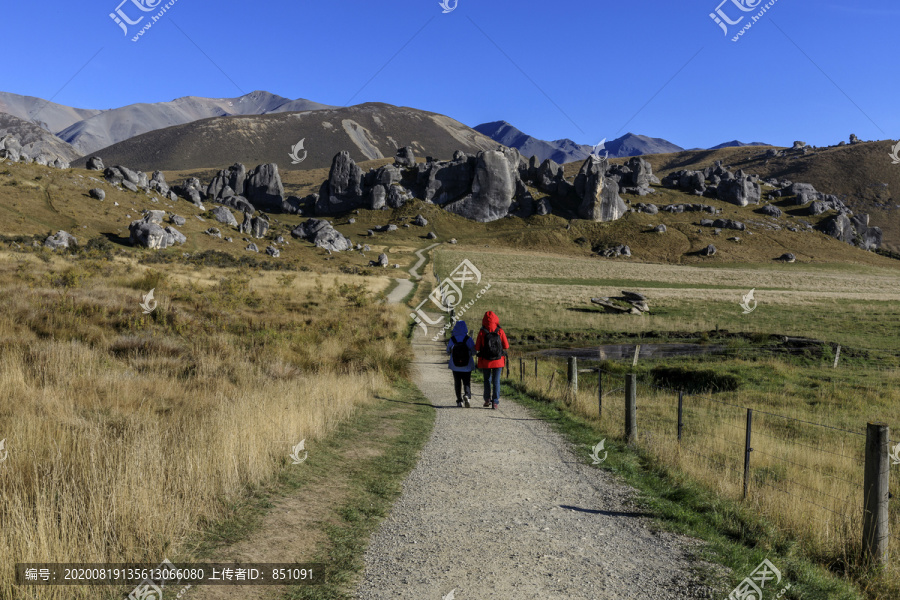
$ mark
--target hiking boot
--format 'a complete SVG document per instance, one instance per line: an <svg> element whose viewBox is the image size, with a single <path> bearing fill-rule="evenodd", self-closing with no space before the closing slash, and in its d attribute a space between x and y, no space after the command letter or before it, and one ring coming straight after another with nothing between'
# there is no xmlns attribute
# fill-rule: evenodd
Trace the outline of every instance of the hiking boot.
<svg viewBox="0 0 900 600"><path fill-rule="evenodd" d="M457 407L462 408L463 406L463 405L462 401L457 401Z"/></svg>
<svg viewBox="0 0 900 600"><path fill-rule="evenodd" d="M491 404L490 400L485 400L483 405L486 409L487 408L491 406Z"/></svg>
<svg viewBox="0 0 900 600"><path fill-rule="evenodd" d="M493 403L491 406L492 409L498 409L499 405L499 403Z"/></svg>
<svg viewBox="0 0 900 600"><path fill-rule="evenodd" d="M470 406L469 398L468 396L464 398L464 404L465 408L469 408Z"/></svg>

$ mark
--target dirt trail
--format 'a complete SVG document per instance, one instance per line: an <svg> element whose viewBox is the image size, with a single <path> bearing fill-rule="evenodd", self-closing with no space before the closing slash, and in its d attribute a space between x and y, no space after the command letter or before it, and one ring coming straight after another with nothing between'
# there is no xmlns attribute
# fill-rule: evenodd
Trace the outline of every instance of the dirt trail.
<svg viewBox="0 0 900 600"><path fill-rule="evenodd" d="M406 599L442 599L453 590L455 600L598 599L688 599L713 597L709 589L697 583L693 570L697 541L651 530L649 520L631 507L632 489L615 482L610 475L578 461L567 443L543 422L531 417L523 407L501 398L500 410L482 409L482 389L475 385L472 409L457 408L444 350L416 328L415 348L415 381L438 411L434 432L424 448L419 463L404 483L404 492L373 539L365 557L365 572L356 592L359 600Z"/></svg>

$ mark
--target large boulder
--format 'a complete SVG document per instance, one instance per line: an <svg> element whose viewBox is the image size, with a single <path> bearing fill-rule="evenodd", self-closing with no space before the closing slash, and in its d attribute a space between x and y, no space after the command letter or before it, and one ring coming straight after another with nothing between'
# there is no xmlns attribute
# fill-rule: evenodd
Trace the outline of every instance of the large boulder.
<svg viewBox="0 0 900 600"><path fill-rule="evenodd" d="M368 208L372 210L379 210L386 207L387 190L383 184L377 184L373 186L369 192L370 199Z"/></svg>
<svg viewBox="0 0 900 600"><path fill-rule="evenodd" d="M739 206L746 206L750 204L758 204L761 198L761 188L759 184L751 180L751 178L745 175L729 180L724 179L717 185L717 195L718 199Z"/></svg>
<svg viewBox="0 0 900 600"><path fill-rule="evenodd" d="M268 219L265 215L261 215L254 217L248 213L244 213L244 219L239 228L240 233L250 235L256 238L264 238L268 231L270 226Z"/></svg>
<svg viewBox="0 0 900 600"><path fill-rule="evenodd" d="M424 190L423 195L426 201L439 205L443 205L460 199L470 193L476 162L474 156L471 160L468 156L458 153L452 162L434 162L427 164L425 170L420 172L419 181Z"/></svg>
<svg viewBox="0 0 900 600"><path fill-rule="evenodd" d="M557 163L550 159L545 159L538 168L535 182L538 188L542 191L549 194L557 194L559 181L563 180L563 168Z"/></svg>
<svg viewBox="0 0 900 600"><path fill-rule="evenodd" d="M136 246L141 246L152 249L163 249L172 246L176 243L182 243L186 242L186 237L172 227L163 228L160 224L161 220L155 213L163 211L149 211L142 220L134 221L129 225L131 243Z"/></svg>
<svg viewBox="0 0 900 600"><path fill-rule="evenodd" d="M649 162L642 158L637 156L630 159L626 164L630 171L630 182L633 187L649 187L653 176L652 167Z"/></svg>
<svg viewBox="0 0 900 600"><path fill-rule="evenodd" d="M812 201L820 199L820 193L816 191L812 184L804 183L792 183L790 186L775 193L781 196L794 196L792 204L797 205L802 205Z"/></svg>
<svg viewBox="0 0 900 600"><path fill-rule="evenodd" d="M240 163L236 163L228 168L220 171L213 179L207 188L207 196L215 200L222 198L225 194L225 188L230 188L232 195L245 196L246 169L244 165Z"/></svg>
<svg viewBox="0 0 900 600"><path fill-rule="evenodd" d="M212 215L218 222L235 227L238 226L237 220L231 211L227 208L223 206L217 206L210 211Z"/></svg>
<svg viewBox="0 0 900 600"><path fill-rule="evenodd" d="M94 170L101 171L105 169L102 159L99 157L95 156L88 159L85 167L89 170Z"/></svg>
<svg viewBox="0 0 900 600"><path fill-rule="evenodd" d="M758 209L758 213L777 218L782 216L782 211L778 207L768 204Z"/></svg>
<svg viewBox="0 0 900 600"><path fill-rule="evenodd" d="M62 230L59 230L56 234L47 237L44 241L44 246L53 250L62 249L66 249L72 246L77 246L77 238Z"/></svg>
<svg viewBox="0 0 900 600"><path fill-rule="evenodd" d="M303 239L329 251L344 251L352 248L351 242L326 221L318 219L310 219L305 222L297 226L290 234L294 237Z"/></svg>
<svg viewBox="0 0 900 600"><path fill-rule="evenodd" d="M595 221L606 222L620 219L628 209L618 194L618 184L612 179L605 176L608 165L608 159L599 159L593 156L587 158L583 164L575 180L575 191L581 201L578 212L581 218Z"/></svg>
<svg viewBox="0 0 900 600"><path fill-rule="evenodd" d="M447 206L447 210L469 219L481 222L490 222L505 217L508 213L517 189L518 167L512 165L502 151L486 151L478 154L470 195Z"/></svg>
<svg viewBox="0 0 900 600"><path fill-rule="evenodd" d="M269 163L258 166L252 171L248 175L244 185L244 195L251 205L261 210L272 211L281 211L284 200L284 189L279 173L277 164Z"/></svg>
<svg viewBox="0 0 900 600"><path fill-rule="evenodd" d="M404 146L406 147L399 148L396 153L394 165L402 167L414 167L416 163L415 155L411 146Z"/></svg>
<svg viewBox="0 0 900 600"><path fill-rule="evenodd" d="M324 215L335 214L363 207L362 172L350 155L348 151L342 151L334 157L327 181L322 185L318 198L315 202L315 211L317 215Z"/></svg>
<svg viewBox="0 0 900 600"><path fill-rule="evenodd" d="M390 208L400 208L413 197L411 193L406 188L401 185L391 185L388 190L386 202Z"/></svg>

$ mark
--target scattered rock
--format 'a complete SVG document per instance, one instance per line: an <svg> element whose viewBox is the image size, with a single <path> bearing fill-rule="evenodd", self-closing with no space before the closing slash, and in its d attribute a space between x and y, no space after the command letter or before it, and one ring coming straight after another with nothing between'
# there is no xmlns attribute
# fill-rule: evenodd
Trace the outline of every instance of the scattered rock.
<svg viewBox="0 0 900 600"><path fill-rule="evenodd" d="M790 263L794 263L796 260L795 254L791 253L785 253L775 260Z"/></svg>
<svg viewBox="0 0 900 600"><path fill-rule="evenodd" d="M86 164L86 168L89 170L103 171L105 168L102 159L99 157L95 156L90 158L89 158Z"/></svg>
<svg viewBox="0 0 900 600"><path fill-rule="evenodd" d="M419 226L423 227L427 225L428 221L420 214L418 215L417 215L413 221L413 224Z"/></svg>
<svg viewBox="0 0 900 600"><path fill-rule="evenodd" d="M222 238L222 235L219 229L214 227L210 227L204 232L210 236Z"/></svg>
<svg viewBox="0 0 900 600"><path fill-rule="evenodd" d="M268 246L266 249L266 253L274 258L276 258L280 257L280 250L273 246Z"/></svg>
<svg viewBox="0 0 900 600"><path fill-rule="evenodd" d="M258 248L255 243L250 242L248 245L245 249L245 250L253 252L259 252Z"/></svg>
<svg viewBox="0 0 900 600"><path fill-rule="evenodd" d="M700 254L704 256L714 256L717 252L717 250L714 245L710 244L705 248L700 251Z"/></svg>
<svg viewBox="0 0 900 600"><path fill-rule="evenodd" d="M182 226L186 223L186 219L183 217L175 214L171 214L169 218L171 223L177 226Z"/></svg>
<svg viewBox="0 0 900 600"><path fill-rule="evenodd" d="M94 198L100 201L104 200L106 195L104 190L98 188L94 188L89 191L90 197Z"/></svg>
<svg viewBox="0 0 900 600"><path fill-rule="evenodd" d="M665 233L667 232L667 228L665 224L660 224L653 228L653 231L657 233Z"/></svg>
<svg viewBox="0 0 900 600"><path fill-rule="evenodd" d="M426 236L426 239L431 240L436 239L437 237L436 233L432 231L433 232L429 232Z"/></svg>

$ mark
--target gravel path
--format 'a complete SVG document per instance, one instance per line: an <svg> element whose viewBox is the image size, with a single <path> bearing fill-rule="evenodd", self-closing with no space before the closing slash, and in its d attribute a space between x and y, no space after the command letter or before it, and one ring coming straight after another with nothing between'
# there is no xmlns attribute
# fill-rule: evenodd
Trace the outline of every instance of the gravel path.
<svg viewBox="0 0 900 600"><path fill-rule="evenodd" d="M389 517L372 539L365 557L365 572L355 595L361 600L407 599L504 600L690 599L719 597L698 583L691 569L698 564L692 553L699 543L681 536L651 531L649 519L635 512L629 501L634 492L598 469L580 463L562 437L518 405L501 398L500 410L481 409L480 386L474 386L475 399L470 409L457 409L445 355L417 329L414 344L416 356L416 383L438 411L435 428Z"/></svg>
<svg viewBox="0 0 900 600"><path fill-rule="evenodd" d="M416 279L421 279L421 275L418 274L418 269L426 262L426 257L422 254L432 249L441 244L442 243L438 242L419 250L414 253L420 259L408 270L411 276Z"/></svg>
<svg viewBox="0 0 900 600"><path fill-rule="evenodd" d="M413 290L413 282L408 279L395 279L397 285L392 292L387 295L387 302L395 304L399 303Z"/></svg>

